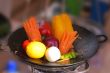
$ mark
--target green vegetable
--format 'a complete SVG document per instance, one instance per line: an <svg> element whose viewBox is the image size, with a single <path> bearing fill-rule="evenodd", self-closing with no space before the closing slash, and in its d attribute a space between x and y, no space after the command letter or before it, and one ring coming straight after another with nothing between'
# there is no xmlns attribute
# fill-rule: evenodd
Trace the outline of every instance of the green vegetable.
<svg viewBox="0 0 110 73"><path fill-rule="evenodd" d="M72 51L73 52L70 52L66 54L62 55L60 59L67 59L76 58L76 53Z"/></svg>

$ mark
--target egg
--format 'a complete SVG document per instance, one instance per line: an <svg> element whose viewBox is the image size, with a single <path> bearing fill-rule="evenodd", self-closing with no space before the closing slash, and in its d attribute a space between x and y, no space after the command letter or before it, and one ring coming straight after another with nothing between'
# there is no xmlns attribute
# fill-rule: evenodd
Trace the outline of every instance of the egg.
<svg viewBox="0 0 110 73"><path fill-rule="evenodd" d="M46 59L50 62L54 62L60 59L61 55L60 51L57 47L53 46L49 48L48 48L45 53L45 55Z"/></svg>

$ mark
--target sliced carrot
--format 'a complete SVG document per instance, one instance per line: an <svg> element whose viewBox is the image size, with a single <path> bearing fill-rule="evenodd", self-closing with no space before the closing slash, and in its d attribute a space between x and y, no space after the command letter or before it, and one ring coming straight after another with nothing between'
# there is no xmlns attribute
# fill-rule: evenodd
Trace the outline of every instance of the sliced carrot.
<svg viewBox="0 0 110 73"><path fill-rule="evenodd" d="M32 41L41 41L41 36L37 22L35 18L36 17L31 17L29 20L25 21L24 25L23 26L27 34L28 38Z"/></svg>
<svg viewBox="0 0 110 73"><path fill-rule="evenodd" d="M77 39L78 35L74 37L73 36L74 34L70 36L70 41L68 43L67 48L71 48L72 46L72 45L76 39Z"/></svg>
<svg viewBox="0 0 110 73"><path fill-rule="evenodd" d="M72 32L65 32L61 39L61 41L59 45L59 48L62 54L65 54L69 52L73 46L72 47L72 43L74 43L74 42L77 38L78 36L76 31Z"/></svg>
<svg viewBox="0 0 110 73"><path fill-rule="evenodd" d="M26 23L24 23L23 27L24 27L24 29L26 29L27 28ZM27 34L29 36L29 33L27 33L28 32L28 30L25 30ZM30 38L28 37L28 38Z"/></svg>

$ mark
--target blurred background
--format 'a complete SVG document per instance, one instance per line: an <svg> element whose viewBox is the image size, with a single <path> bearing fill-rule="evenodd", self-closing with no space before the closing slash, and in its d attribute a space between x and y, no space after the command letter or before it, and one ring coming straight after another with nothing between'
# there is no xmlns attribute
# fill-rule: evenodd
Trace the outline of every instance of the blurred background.
<svg viewBox="0 0 110 73"><path fill-rule="evenodd" d="M59 13L64 12L65 12L69 13L71 17L74 21L74 23L87 29L94 33L94 34L99 36L99 39L101 43L102 41L100 49L96 55L92 58L91 58L89 62L90 64L90 69L88 73L109 73L110 71L110 66L109 61L110 63L110 56L109 51L110 45L109 47L110 42L109 38L110 38L110 17L110 0L0 0L0 52L1 50L0 55L1 60L0 63L0 73L2 72L3 68L7 62L8 60L12 59L16 60L12 53L11 55L9 48L8 48L6 44L8 43L6 41L9 35L10 34L19 28L20 28L24 20L25 20L31 16L35 16L40 19L40 18L44 17L48 19L51 19L52 16ZM29 68L28 65L25 64L19 61L20 64L19 64L22 68L22 72L20 73L31 73Z"/></svg>

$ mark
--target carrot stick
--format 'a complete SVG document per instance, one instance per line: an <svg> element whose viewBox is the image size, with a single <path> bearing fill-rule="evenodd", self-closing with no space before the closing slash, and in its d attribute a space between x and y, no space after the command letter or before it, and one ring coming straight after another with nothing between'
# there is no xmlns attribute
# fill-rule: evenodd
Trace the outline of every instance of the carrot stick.
<svg viewBox="0 0 110 73"><path fill-rule="evenodd" d="M28 32L30 34L29 37L31 41L33 37L31 36L32 34L29 23L29 21L27 21L26 24Z"/></svg>
<svg viewBox="0 0 110 73"><path fill-rule="evenodd" d="M28 29L27 23L28 24L26 21L24 24L24 28L26 32L26 34L28 35L29 41L30 39L30 35L31 35Z"/></svg>
<svg viewBox="0 0 110 73"><path fill-rule="evenodd" d="M25 21L24 25L23 26L27 34L28 38L32 41L41 41L41 36L37 22L35 18L36 17L31 17L29 20Z"/></svg>
<svg viewBox="0 0 110 73"><path fill-rule="evenodd" d="M64 44L63 43L66 38L66 33L63 33L62 40L61 39L60 44Z"/></svg>
<svg viewBox="0 0 110 73"><path fill-rule="evenodd" d="M24 23L23 27L24 27L24 29L26 29L27 28L26 23ZM28 30L25 30L27 34L29 36L29 33L27 33L28 32ZM28 37L28 38L30 38Z"/></svg>
<svg viewBox="0 0 110 73"><path fill-rule="evenodd" d="M64 54L68 53L71 49L72 47L72 43L74 43L74 42L77 38L78 36L76 31L72 32L65 32L61 39L61 41L59 45L59 48L62 54Z"/></svg>
<svg viewBox="0 0 110 73"><path fill-rule="evenodd" d="M31 20L32 19L31 17L29 21L30 25L29 23L31 34L32 36L33 34L32 39L32 40L36 40L35 37L34 31L35 32L34 30L35 26L33 24Z"/></svg>
<svg viewBox="0 0 110 73"><path fill-rule="evenodd" d="M77 39L78 35L75 37L73 37L74 34L70 36L70 41L68 43L67 48L71 48L72 46L72 42L73 44L76 39Z"/></svg>

